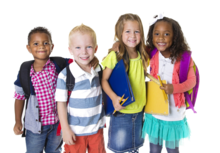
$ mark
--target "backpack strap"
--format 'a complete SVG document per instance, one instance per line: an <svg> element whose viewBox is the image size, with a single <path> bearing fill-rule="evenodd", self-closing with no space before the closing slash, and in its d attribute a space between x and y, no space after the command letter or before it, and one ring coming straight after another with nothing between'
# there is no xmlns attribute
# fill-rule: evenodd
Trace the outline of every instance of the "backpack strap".
<svg viewBox="0 0 220 153"><path fill-rule="evenodd" d="M51 60L55 62L58 66L57 68L56 66L57 70L58 73L64 69L67 65L65 58L59 57L50 57Z"/></svg>
<svg viewBox="0 0 220 153"><path fill-rule="evenodd" d="M158 51L156 47L150 52L150 59L155 55L157 51Z"/></svg>
<svg viewBox="0 0 220 153"><path fill-rule="evenodd" d="M20 71L19 76L21 85L25 94L25 97L27 100L28 101L30 94L30 80L31 82L30 73L31 65L32 65L34 61L32 60L33 61L29 61L22 63L22 64L20 68Z"/></svg>
<svg viewBox="0 0 220 153"><path fill-rule="evenodd" d="M100 64L99 63L100 69L100 71L98 72L100 84L101 87L102 78L103 72L103 70Z"/></svg>

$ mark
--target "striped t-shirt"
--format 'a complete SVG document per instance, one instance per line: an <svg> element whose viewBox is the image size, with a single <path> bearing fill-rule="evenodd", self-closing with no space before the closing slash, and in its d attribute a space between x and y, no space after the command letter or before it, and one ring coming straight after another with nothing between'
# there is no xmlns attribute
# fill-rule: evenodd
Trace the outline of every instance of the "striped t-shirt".
<svg viewBox="0 0 220 153"><path fill-rule="evenodd" d="M91 69L91 74L84 71L80 68L76 62L70 64L70 71L75 79L75 85L73 90L70 96L69 103L67 107L68 117L68 122L71 128L75 135L80 136L92 135L97 133L99 129L103 128L105 124L105 115L104 110L102 104L102 93L101 86L99 80L99 76L97 72L102 69L98 66L95 70ZM66 102L68 97L68 92L66 86L66 69L62 70L58 77L55 98L57 102Z"/></svg>

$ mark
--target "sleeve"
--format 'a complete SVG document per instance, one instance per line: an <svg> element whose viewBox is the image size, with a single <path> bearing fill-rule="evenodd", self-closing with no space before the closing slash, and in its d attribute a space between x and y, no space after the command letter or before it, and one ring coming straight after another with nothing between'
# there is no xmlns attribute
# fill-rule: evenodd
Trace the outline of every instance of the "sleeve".
<svg viewBox="0 0 220 153"><path fill-rule="evenodd" d="M25 100L26 98L25 99L25 94L22 87L21 87L19 75L20 71L17 76L17 80L14 82L15 90L14 94L14 98L20 100Z"/></svg>
<svg viewBox="0 0 220 153"><path fill-rule="evenodd" d="M107 67L111 69L115 69L114 68L118 61L117 60L117 59L115 51L111 51L107 56L108 57L104 57L106 58L102 61L101 65L102 64L104 70L106 67Z"/></svg>
<svg viewBox="0 0 220 153"><path fill-rule="evenodd" d="M65 68L60 72L62 73L59 73L57 81L57 84L55 96L55 100L61 102L66 102L68 97L68 91L66 85L66 68Z"/></svg>
<svg viewBox="0 0 220 153"><path fill-rule="evenodd" d="M185 82L178 84L173 84L174 91L172 92L175 93L182 93L187 91L193 88L196 84L196 76L193 68L194 64L193 59L192 61L192 57L191 59L189 69L187 79Z"/></svg>

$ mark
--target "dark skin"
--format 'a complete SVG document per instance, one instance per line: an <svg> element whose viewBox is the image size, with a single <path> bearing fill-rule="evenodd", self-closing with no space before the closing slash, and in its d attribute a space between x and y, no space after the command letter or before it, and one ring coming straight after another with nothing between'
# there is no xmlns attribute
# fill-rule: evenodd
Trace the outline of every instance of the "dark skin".
<svg viewBox="0 0 220 153"><path fill-rule="evenodd" d="M26 46L28 51L33 55L35 61L34 61L33 65L35 72L37 72L41 71L48 60L50 55L52 51L54 46L51 41L48 35L44 33L35 33L31 35L31 38L29 44ZM24 107L24 100L20 100L16 99L15 102L15 124L13 129L15 134L18 135L22 134L23 133L22 129L23 127L21 119ZM95 56L92 61L90 63L92 67L96 67L97 66L99 62L97 58Z"/></svg>
<svg viewBox="0 0 220 153"><path fill-rule="evenodd" d="M163 84L163 87L160 86L160 89L165 91L167 95L168 94L173 94L173 85L171 84ZM119 52L119 42L115 42L114 44L113 42L112 49L114 51ZM166 53L166 57L169 53L170 56L169 52L167 55Z"/></svg>

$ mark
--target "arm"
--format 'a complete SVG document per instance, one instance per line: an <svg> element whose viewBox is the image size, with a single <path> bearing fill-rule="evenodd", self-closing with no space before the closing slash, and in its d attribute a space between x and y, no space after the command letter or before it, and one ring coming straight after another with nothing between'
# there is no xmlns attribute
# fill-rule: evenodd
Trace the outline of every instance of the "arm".
<svg viewBox="0 0 220 153"><path fill-rule="evenodd" d="M175 93L180 93L185 92L193 88L196 84L196 78L195 73L193 67L194 64L192 59L191 59L188 73L187 78L188 79L184 82L180 84L173 84L174 91L172 92Z"/></svg>
<svg viewBox="0 0 220 153"><path fill-rule="evenodd" d="M95 68L94 69L98 66L99 62L99 61L96 56L95 56L90 63L91 67Z"/></svg>
<svg viewBox="0 0 220 153"><path fill-rule="evenodd" d="M187 91L191 89L195 86L196 82L196 78L195 73L193 67L194 64L192 59L191 59L188 73L187 78L188 79L184 82L179 84L164 84L164 87L160 87L163 91L164 89L166 93L169 94L178 93L182 93Z"/></svg>
<svg viewBox="0 0 220 153"><path fill-rule="evenodd" d="M72 130L71 130L67 120L67 113L66 102L57 102L57 104L58 114L61 126L63 133L63 140L66 144L70 145L74 145L75 143L73 142L77 140L76 139L75 135Z"/></svg>
<svg viewBox="0 0 220 153"><path fill-rule="evenodd" d="M22 116L24 105L25 100L21 100L15 99L15 122L14 129L13 129L15 134L18 135L22 134L23 133L22 128L23 127L22 124L21 118Z"/></svg>
<svg viewBox="0 0 220 153"><path fill-rule="evenodd" d="M108 80L112 72L112 69L111 69L107 67L106 66L105 70L103 70L102 85L103 89L108 96L109 96L112 101L114 107L116 111L118 111L125 108L126 107L121 106L119 102L121 98L122 97L117 96L113 91L110 86L108 82ZM124 102L124 99L123 100Z"/></svg>

